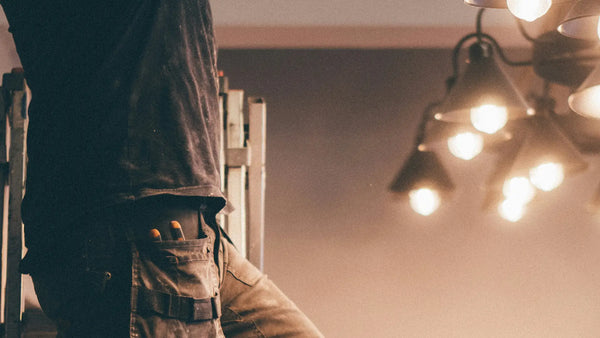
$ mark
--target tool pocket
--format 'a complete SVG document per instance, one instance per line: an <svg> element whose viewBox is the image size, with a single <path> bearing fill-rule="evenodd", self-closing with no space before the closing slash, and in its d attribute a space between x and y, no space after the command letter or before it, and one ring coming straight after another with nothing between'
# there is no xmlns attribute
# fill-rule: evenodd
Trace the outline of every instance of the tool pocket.
<svg viewBox="0 0 600 338"><path fill-rule="evenodd" d="M131 320L130 331L132 337L224 337L219 320L221 313L219 290L219 272L214 260L213 245L211 237L191 240L134 243L132 247L132 277Z"/></svg>

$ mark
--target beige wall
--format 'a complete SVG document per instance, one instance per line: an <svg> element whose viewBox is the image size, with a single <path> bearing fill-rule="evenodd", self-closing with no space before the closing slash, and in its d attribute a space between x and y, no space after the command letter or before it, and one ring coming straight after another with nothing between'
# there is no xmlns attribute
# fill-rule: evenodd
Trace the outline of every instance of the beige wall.
<svg viewBox="0 0 600 338"><path fill-rule="evenodd" d="M20 62L13 43L12 36L8 31L7 25L0 25L0 72L3 74L11 71L11 69L16 67L20 67Z"/></svg>
<svg viewBox="0 0 600 338"><path fill-rule="evenodd" d="M449 156L443 141L434 146L457 187L451 199L429 218L416 215L408 206L393 199L387 187L411 151L421 112L428 103L440 99L444 93L444 81L451 71L449 50L221 50L220 67L229 76L232 88L243 88L251 95L264 95L268 105L266 252L265 269L269 276L309 314L328 337L341 338L454 337L458 338L501 337L600 337L600 220L586 208L600 182L600 159L588 155L590 167L586 172L567 179L557 191L538 195L521 222L513 223L502 220L494 210L481 210L486 184L498 157L488 152L468 163ZM527 82L524 69L511 69L511 75L522 87L539 90L535 82ZM518 58L523 54L507 51L508 55Z"/></svg>

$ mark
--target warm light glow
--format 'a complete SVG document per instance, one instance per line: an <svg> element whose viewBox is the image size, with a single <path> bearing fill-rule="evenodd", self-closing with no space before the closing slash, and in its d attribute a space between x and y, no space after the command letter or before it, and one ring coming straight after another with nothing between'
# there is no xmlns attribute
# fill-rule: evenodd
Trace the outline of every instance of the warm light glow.
<svg viewBox="0 0 600 338"><path fill-rule="evenodd" d="M478 130L484 132L488 134L493 134L504 127L508 120L508 115L506 107L500 107L495 105L488 104L477 107L471 109L471 121L474 127Z"/></svg>
<svg viewBox="0 0 600 338"><path fill-rule="evenodd" d="M528 179L525 177L514 177L505 181L503 188L503 193L506 198L517 203L525 204L532 200L535 195L535 189Z"/></svg>
<svg viewBox="0 0 600 338"><path fill-rule="evenodd" d="M483 138L481 135L469 132L463 132L465 133L460 133L448 139L448 147L451 153L456 157L466 160L470 160L480 154L483 148Z"/></svg>
<svg viewBox="0 0 600 338"><path fill-rule="evenodd" d="M501 217L511 222L516 222L520 220L524 215L526 208L526 204L522 203L519 201L511 199L505 199L498 207L498 212L500 213Z"/></svg>
<svg viewBox="0 0 600 338"><path fill-rule="evenodd" d="M412 190L409 192L410 204L413 210L418 213L424 216L428 216L437 210L441 203L441 199L437 191L427 188L421 188L416 190Z"/></svg>
<svg viewBox="0 0 600 338"><path fill-rule="evenodd" d="M513 15L521 19L531 22L539 18L544 15L548 11L552 4L552 0L507 0L507 4L510 11Z"/></svg>
<svg viewBox="0 0 600 338"><path fill-rule="evenodd" d="M570 95L568 101L570 107L576 112L583 115L594 118L600 118L600 86L593 86L578 92L576 92Z"/></svg>
<svg viewBox="0 0 600 338"><path fill-rule="evenodd" d="M530 170L530 180L533 185L541 190L546 191L550 191L556 188L563 182L564 178L564 169L562 165L558 163L549 162L551 163L544 163Z"/></svg>
<svg viewBox="0 0 600 338"><path fill-rule="evenodd" d="M600 38L600 16L598 21L597 28L597 34L599 40Z"/></svg>

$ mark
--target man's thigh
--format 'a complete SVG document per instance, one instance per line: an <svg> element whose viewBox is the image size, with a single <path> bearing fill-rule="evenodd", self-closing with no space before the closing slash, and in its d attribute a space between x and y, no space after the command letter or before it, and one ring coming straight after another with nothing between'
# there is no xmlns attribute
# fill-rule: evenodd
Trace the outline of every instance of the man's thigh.
<svg viewBox="0 0 600 338"><path fill-rule="evenodd" d="M237 337L324 337L314 325L297 307L294 303L279 290L277 286L248 261L240 255L236 249L228 242L224 241L226 259L225 264L226 270L221 290L222 310L221 324L226 337L230 338Z"/></svg>

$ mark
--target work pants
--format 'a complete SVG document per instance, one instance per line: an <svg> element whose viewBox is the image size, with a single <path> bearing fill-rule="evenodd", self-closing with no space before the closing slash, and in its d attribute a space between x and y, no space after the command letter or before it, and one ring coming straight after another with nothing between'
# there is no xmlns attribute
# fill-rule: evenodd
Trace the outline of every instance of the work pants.
<svg viewBox="0 0 600 338"><path fill-rule="evenodd" d="M95 213L95 217L85 217L80 225L85 231L69 237L73 243L82 243L65 249L57 248L56 257L50 251L47 257L36 259L45 263L43 267L36 266L31 272L37 295L44 312L56 323L59 337L303 337L323 337L310 321L270 280L243 257L227 239L208 208L197 203L187 204L178 199L156 199L155 203L143 204L142 208L119 207ZM187 238L179 242L169 234L171 230L163 225L167 219L178 219ZM156 228L162 236L161 240L149 235Z"/></svg>

